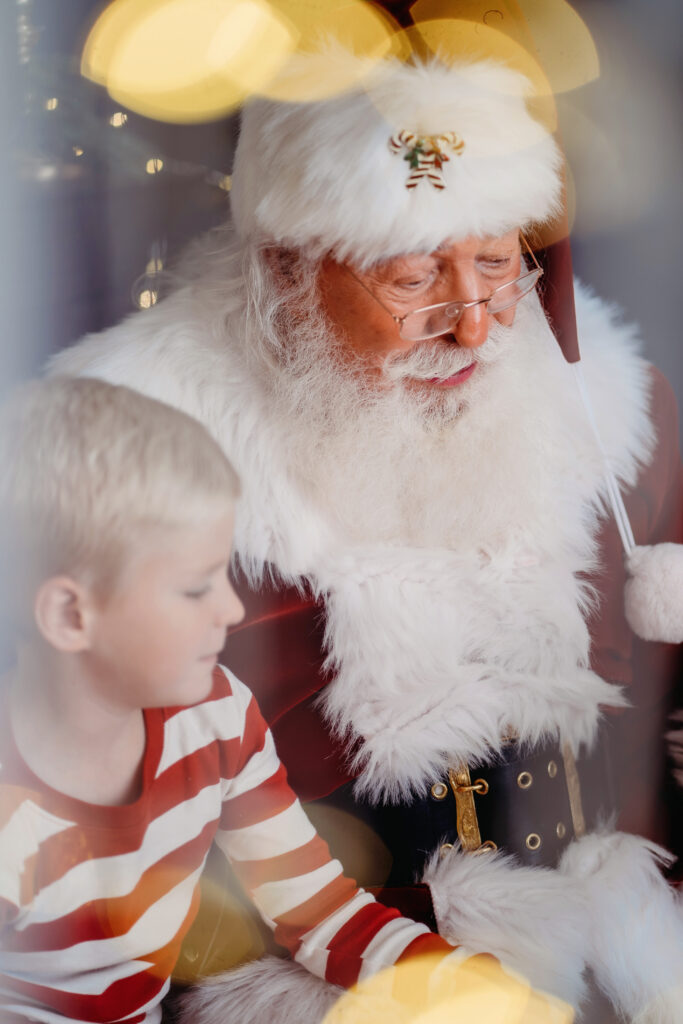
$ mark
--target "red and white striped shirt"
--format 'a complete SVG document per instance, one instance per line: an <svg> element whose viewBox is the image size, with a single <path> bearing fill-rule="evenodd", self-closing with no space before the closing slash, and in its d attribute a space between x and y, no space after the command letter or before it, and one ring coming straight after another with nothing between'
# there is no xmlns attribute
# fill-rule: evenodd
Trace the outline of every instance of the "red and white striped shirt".
<svg viewBox="0 0 683 1024"><path fill-rule="evenodd" d="M211 697L195 707L145 710L147 738L141 795L134 803L122 806L91 805L56 792L32 774L15 748L6 714L0 735L0 1000L4 1021L157 1023L180 945L197 911L198 880L214 840L227 856L277 939L309 970L344 987L410 954L453 949L428 929L381 905L347 878L311 825L288 783L269 732L249 690L229 673L217 668Z"/></svg>

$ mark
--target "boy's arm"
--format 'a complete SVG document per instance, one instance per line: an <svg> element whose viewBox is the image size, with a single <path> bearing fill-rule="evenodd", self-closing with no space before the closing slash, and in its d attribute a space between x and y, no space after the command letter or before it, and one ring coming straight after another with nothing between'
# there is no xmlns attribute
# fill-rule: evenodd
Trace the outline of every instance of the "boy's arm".
<svg viewBox="0 0 683 1024"><path fill-rule="evenodd" d="M384 907L344 876L341 864L331 858L326 843L319 837L286 780L286 773L275 752L273 739L249 690L231 676L230 681L236 706L242 720L242 740L237 760L232 763L226 783L221 821L216 838L267 924L273 929L276 940L290 950L294 958L316 974L346 988L362 976L417 953L438 952L443 956L453 953L452 946L425 926L403 918L396 909Z"/></svg>
<svg viewBox="0 0 683 1024"><path fill-rule="evenodd" d="M422 956L423 967L406 975L398 974L389 982L393 999L423 1008L429 1000L453 999L476 989L482 999L501 998L519 1004L519 1016L513 1014L509 1020L538 1024L567 1023L574 1017L567 1005L534 992L523 979L504 970L495 958L487 955L470 957L422 925L401 916L397 910L385 907L343 875L341 864L332 858L288 784L271 735L249 690L233 677L228 676L241 722L239 753L224 768L225 786L222 817L216 839L278 941L289 949L295 959L313 973L334 984L348 988L387 967Z"/></svg>

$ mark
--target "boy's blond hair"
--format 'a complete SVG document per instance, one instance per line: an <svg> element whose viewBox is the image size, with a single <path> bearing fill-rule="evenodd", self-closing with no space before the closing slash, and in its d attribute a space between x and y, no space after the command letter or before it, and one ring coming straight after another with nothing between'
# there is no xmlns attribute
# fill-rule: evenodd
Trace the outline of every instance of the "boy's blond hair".
<svg viewBox="0 0 683 1024"><path fill-rule="evenodd" d="M33 593L43 579L66 573L102 590L110 588L137 548L142 550L152 528L201 524L230 506L240 491L237 476L220 448L199 422L182 412L127 388L88 378L55 377L26 384L13 395L0 412L0 526L4 605L11 600L23 620Z"/></svg>

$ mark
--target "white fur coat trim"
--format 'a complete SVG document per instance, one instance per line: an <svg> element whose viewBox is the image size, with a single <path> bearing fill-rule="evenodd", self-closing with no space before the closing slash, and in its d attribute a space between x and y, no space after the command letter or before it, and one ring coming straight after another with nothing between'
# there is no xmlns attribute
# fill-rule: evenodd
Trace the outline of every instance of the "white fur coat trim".
<svg viewBox="0 0 683 1024"><path fill-rule="evenodd" d="M683 903L661 875L660 864L670 862L670 855L646 840L621 833L589 835L569 846L557 871L517 866L513 859L497 854L466 855L455 849L442 858L434 858L426 870L425 879L431 886L440 934L475 951L489 951L527 977L536 986L579 1006L586 994L584 968L590 968L598 984L627 1021L642 1024L681 1024L681 965L683 961Z"/></svg>
<svg viewBox="0 0 683 1024"><path fill-rule="evenodd" d="M574 747L593 741L600 705L622 705L621 693L587 669L588 634L580 612L578 587L568 572L559 584L557 565L518 567L512 558L459 557L443 551L408 551L389 548L345 555L332 570L318 574L326 592L328 665L336 674L335 682L324 690L324 708L338 730L363 739L354 759L360 774L356 787L371 799L398 800L410 793L421 793L455 761L483 761L500 749L500 738L512 729L528 744L558 733Z"/></svg>
<svg viewBox="0 0 683 1024"><path fill-rule="evenodd" d="M559 870L583 895L588 912L584 925L588 945L587 960L601 988L624 1017L635 1024L680 1024L683 1020L683 899L662 877L660 868L675 859L666 851L641 837L619 833L587 836L570 846L563 856Z"/></svg>
<svg viewBox="0 0 683 1024"><path fill-rule="evenodd" d="M425 870L424 880L430 885L439 933L452 942L461 942L474 952L490 952L526 977L534 986L564 999L577 1008L587 994L584 974L588 949L586 921L589 912L583 888L553 869L520 866L513 858L498 853L466 854L456 849L441 857L436 853Z"/></svg>

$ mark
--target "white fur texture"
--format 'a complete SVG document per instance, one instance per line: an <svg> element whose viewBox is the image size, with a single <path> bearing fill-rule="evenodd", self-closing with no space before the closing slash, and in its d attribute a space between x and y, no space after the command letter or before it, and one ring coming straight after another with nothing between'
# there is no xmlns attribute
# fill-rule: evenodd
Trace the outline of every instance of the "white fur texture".
<svg viewBox="0 0 683 1024"><path fill-rule="evenodd" d="M320 1024L343 990L324 981L292 961L269 957L264 958L217 975L190 989L179 1001L179 1020L188 1024L287 1024Z"/></svg>
<svg viewBox="0 0 683 1024"><path fill-rule="evenodd" d="M579 588L568 571L560 576L559 564L516 565L514 546L486 557L459 557L443 551L369 550L351 554L318 576L326 585L328 665L335 670L336 681L324 691L324 708L338 728L361 739L354 766L362 771L356 786L373 800L396 800L416 792L421 793L455 760L478 761L498 750L501 735L512 728L529 744L559 732L575 748L593 741L600 705L623 706L624 700L618 689L600 679L587 668L589 638L580 610Z"/></svg>
<svg viewBox="0 0 683 1024"><path fill-rule="evenodd" d="M642 838L621 833L587 836L570 846L562 858L558 872L583 892L589 912L584 923L588 960L598 983L627 1020L645 1024L681 1024L683 1017L683 907L681 899L662 877L659 867L674 859L666 851Z"/></svg>
<svg viewBox="0 0 683 1024"><path fill-rule="evenodd" d="M657 545L637 546L627 557L627 567L630 577L626 583L624 603L627 620L635 633L645 640L673 643L683 642L683 545L671 543L662 543Z"/></svg>
<svg viewBox="0 0 683 1024"><path fill-rule="evenodd" d="M492 952L503 962L522 974L535 986L579 1007L586 991L583 976L587 949L586 920L588 908L581 888L554 870L519 866L512 858L497 853L465 854L455 848L441 858L435 856L427 867L424 878L431 888L439 932L449 940L462 943L473 952Z"/></svg>
<svg viewBox="0 0 683 1024"><path fill-rule="evenodd" d="M525 98L531 87L522 75L494 62L480 61L449 68L434 61L414 68L389 58L366 75L364 62L341 51L301 59L319 63L319 79L341 73L362 79L362 84L333 98L311 103L285 103L256 99L245 106L232 176L231 207L239 234L259 237L288 246L316 246L321 254L331 249L341 258L367 264L413 250L433 251L448 238L502 234L514 226L544 221L555 211L560 189L558 170L561 158L552 137L528 114ZM425 179L413 190L406 189L409 166L402 153L396 156L389 151L390 136L403 129L427 135L455 131L466 143L462 155L452 155L442 170L446 188L439 192Z"/></svg>

